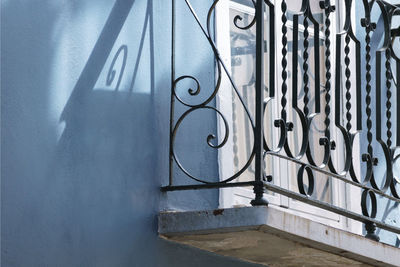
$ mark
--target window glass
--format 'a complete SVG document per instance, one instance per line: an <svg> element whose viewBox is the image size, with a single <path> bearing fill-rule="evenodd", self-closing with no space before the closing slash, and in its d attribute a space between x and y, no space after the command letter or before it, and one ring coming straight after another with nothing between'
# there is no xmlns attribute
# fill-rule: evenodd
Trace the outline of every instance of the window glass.
<svg viewBox="0 0 400 267"><path fill-rule="evenodd" d="M236 21L239 27L243 27L248 25L254 20L254 7L248 4L241 7L231 6L229 15L230 23L231 68L231 73L238 90L241 95L253 118L255 109L255 49L256 25L246 30L241 29L236 26L234 22ZM232 102L232 114L234 142L234 165L237 172L245 163L251 154L254 140L252 128L238 97L235 95ZM269 28L264 26L265 46L264 60L265 78L265 98L268 94L269 90L268 86L270 78L268 74L269 70ZM272 136L278 136L279 132L273 133L273 118L268 116L265 119L265 134L267 139L272 142ZM239 181L247 181L254 180L254 165L253 163L243 175L239 177ZM273 172L274 160L270 159L265 161L265 165L266 172L270 174ZM267 105L267 113L272 114L273 105ZM269 22L268 11L265 14L265 21ZM234 20L240 16L242 20Z"/></svg>
<svg viewBox="0 0 400 267"><path fill-rule="evenodd" d="M256 25L246 30L237 27L234 22L243 27L248 25L254 20L254 7L251 1L231 1L242 5L231 5L229 12L230 30L231 64L231 73L236 86L251 114L254 118L255 102L255 37ZM236 172L242 168L249 158L254 141L252 128L244 109L237 96L233 94L232 108L234 167ZM291 95L292 86L291 79L292 69L291 60L293 53L292 45L293 41L293 14L301 9L301 1L295 0L287 0L289 9L288 16L288 52L287 56L288 62L288 92L289 104L292 100ZM266 107L264 126L264 132L267 142L276 146L279 132L273 125L273 121L279 117L279 100L277 96L274 101L270 102ZM315 100L314 89L315 85L314 42L313 25L310 21L309 26L308 68L310 105L311 113L315 110L314 106ZM303 68L304 36L303 17L299 16L299 25L298 60L298 98L299 108L303 108L304 87L303 80L304 73ZM324 115L322 114L313 119L310 142L311 149L317 162L322 162L322 150L319 144L319 138L324 135ZM332 179L323 175L315 174L316 185L313 197L332 204ZM268 97L269 75L269 23L268 9L266 5L264 34L265 38L264 68L265 72L265 97ZM288 117L295 125L295 134L290 135L289 142L292 150L298 152L302 136L300 122L293 109L288 105ZM321 32L319 38L321 102L324 107L324 85L325 79L324 46L323 33ZM323 30L323 13L319 6L319 1L311 0L311 8L319 27L319 31ZM298 165L289 163L289 179L289 190L298 191L296 182ZM265 169L267 174L272 174L279 164L276 158L270 156L265 159ZM254 164L252 164L245 173L238 178L239 181L249 181L254 179ZM276 179L283 179L280 174ZM275 91L280 91L279 85ZM234 19L240 16L241 20ZM280 29L279 25L275 28Z"/></svg>

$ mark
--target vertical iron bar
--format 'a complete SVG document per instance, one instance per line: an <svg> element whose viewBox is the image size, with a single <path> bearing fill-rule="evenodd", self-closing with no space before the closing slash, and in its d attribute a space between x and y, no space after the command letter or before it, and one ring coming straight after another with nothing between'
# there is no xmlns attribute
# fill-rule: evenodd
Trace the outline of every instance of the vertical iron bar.
<svg viewBox="0 0 400 267"><path fill-rule="evenodd" d="M350 48L349 44L350 42L350 37L348 33L347 33L345 37L345 49L344 47L345 54L345 59L344 57L345 63L345 75L346 79L345 84L346 91L345 95L346 101L345 105L346 111L346 120L347 118L346 129L349 133L352 127L351 120L352 119L351 108L352 107L351 102L352 95L351 94L351 83L350 79L351 75L350 66L350 56L349 58Z"/></svg>
<svg viewBox="0 0 400 267"><path fill-rule="evenodd" d="M381 52L377 52L376 55L376 99L376 116L375 120L376 124L376 138L377 140L381 139L381 135L382 131L381 126L381 80Z"/></svg>
<svg viewBox="0 0 400 267"><path fill-rule="evenodd" d="M335 51L336 55L335 64L335 124L336 126L340 126L340 118L341 110L340 106L341 100L341 37L338 33L336 36L336 47Z"/></svg>
<svg viewBox="0 0 400 267"><path fill-rule="evenodd" d="M297 108L298 88L298 31L298 15L294 14L296 15L293 15L293 30L292 57L292 104L293 108Z"/></svg>
<svg viewBox="0 0 400 267"><path fill-rule="evenodd" d="M309 67L308 62L309 52L308 54L309 43L308 39L309 35L308 28L308 19L306 15L304 13L304 18L303 22L304 28L303 37L304 35L303 48L303 89L304 93L303 100L304 104L303 111L306 118L309 114L309 109L308 104L310 99L308 93L309 95L309 80L308 69Z"/></svg>
<svg viewBox="0 0 400 267"><path fill-rule="evenodd" d="M397 60L396 63L396 83L397 87L396 98L397 99L396 104L396 111L397 109L396 116L396 121L399 121L400 117L400 76L400 61ZM400 123L395 123L397 124L396 135L396 146L400 146Z"/></svg>
<svg viewBox="0 0 400 267"><path fill-rule="evenodd" d="M173 145L172 140L173 140L172 136L173 132L174 116L174 106L175 98L173 92L174 92L175 80L175 22L176 24L175 15L175 0L172 0L171 25L171 86L170 109L170 129L169 152L169 185L170 187L173 183Z"/></svg>
<svg viewBox="0 0 400 267"><path fill-rule="evenodd" d="M325 48L326 46L325 53L325 70L326 68L325 76L326 77L325 86L326 91L325 98L325 116L326 116L324 121L325 125L325 135L330 142L330 117L331 109L330 105L331 97L330 93L331 87L331 63L330 59L331 53L330 47L331 43L330 38L330 29L331 21L329 17L334 8L330 6L324 6L324 2L320 1L321 7L324 7L325 11Z"/></svg>
<svg viewBox="0 0 400 267"><path fill-rule="evenodd" d="M370 82L372 77L371 74L371 66L370 62L371 58L371 48L370 43L371 39L370 35L371 29L366 24L366 35L365 39L366 45L366 95L365 99L366 105L367 125L367 131L368 149L368 153L371 157L372 158L373 157L372 138L372 134L371 130L372 126L371 113L372 111L370 107L371 101L371 95L370 97L371 90L371 86Z"/></svg>
<svg viewBox="0 0 400 267"><path fill-rule="evenodd" d="M282 85L281 89L282 93L281 102L281 117L285 122L286 123L287 116L286 109L287 101L286 97L287 89L287 69L286 71L287 63L287 58L286 60L287 52L287 28L286 24L287 20L286 14L287 8L286 0L282 0L281 6L282 16L281 18L282 22L282 58L281 62L282 66Z"/></svg>
<svg viewBox="0 0 400 267"><path fill-rule="evenodd" d="M263 198L264 189L263 182L263 176L264 172L263 163L263 111L264 94L263 96L264 88L264 0L257 0L256 9L256 83L256 90L255 131L254 137L255 137L254 143L255 149L255 183L254 187L255 199L251 201L251 205L255 206L264 205L268 205L268 201Z"/></svg>
<svg viewBox="0 0 400 267"><path fill-rule="evenodd" d="M270 72L269 77L269 90L270 94L269 95L271 98L275 96L275 11L274 7L271 3L269 6L269 42L270 46L269 53L269 68Z"/></svg>
<svg viewBox="0 0 400 267"><path fill-rule="evenodd" d="M376 96L375 94L376 100L376 116L375 120L376 124L376 140L381 140L381 53L379 50L376 54ZM376 233L376 225L371 222L366 222L364 226L367 233L365 237L372 240L379 241L379 237ZM373 176L371 182L372 187L376 187L376 183ZM369 146L368 149L370 153L372 161L375 159L372 156L372 145L371 147L371 152ZM371 200L371 204L374 200L376 203L376 199L372 199L374 193L370 194ZM374 216L372 211L370 217L375 218L376 214ZM367 98L369 95L370 91L367 91ZM367 127L372 127L371 122ZM368 101L367 103L367 109L369 106ZM362 198L362 207L364 201ZM370 115L368 115L370 122ZM364 192L368 192L366 189Z"/></svg>
<svg viewBox="0 0 400 267"><path fill-rule="evenodd" d="M314 77L315 95L314 97L315 101L315 113L320 113L321 109L320 98L320 85L321 87L320 78L320 53L319 40L320 42L318 24L314 24L314 71L315 79ZM311 9L309 12L311 13Z"/></svg>
<svg viewBox="0 0 400 267"><path fill-rule="evenodd" d="M361 83L361 57L360 44L361 43L357 42L355 43L356 59L355 58L356 66L356 115L356 126L358 131L362 131L362 106L361 101L362 103Z"/></svg>
<svg viewBox="0 0 400 267"><path fill-rule="evenodd" d="M391 110L391 99L392 95L391 88L391 62L390 64L391 55L390 48L387 48L385 52L385 59L386 57L385 66L386 70L385 74L386 78L386 90L387 88L386 95L387 99L386 100L386 116L387 120L386 124L387 128L387 144L388 148L390 148L392 144L392 140L391 139L392 135L391 126L392 128L391 115L392 115Z"/></svg>

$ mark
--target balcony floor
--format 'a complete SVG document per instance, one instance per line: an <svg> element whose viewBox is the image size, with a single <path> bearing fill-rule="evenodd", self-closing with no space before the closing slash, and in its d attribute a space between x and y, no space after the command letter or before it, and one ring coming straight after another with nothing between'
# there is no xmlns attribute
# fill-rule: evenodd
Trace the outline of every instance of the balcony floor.
<svg viewBox="0 0 400 267"><path fill-rule="evenodd" d="M400 249L381 243L373 241L361 236L325 225L269 207L246 207L242 208L223 209L207 211L161 212L159 216L159 232L160 236L169 240L195 247L222 255L269 266L400 266Z"/></svg>

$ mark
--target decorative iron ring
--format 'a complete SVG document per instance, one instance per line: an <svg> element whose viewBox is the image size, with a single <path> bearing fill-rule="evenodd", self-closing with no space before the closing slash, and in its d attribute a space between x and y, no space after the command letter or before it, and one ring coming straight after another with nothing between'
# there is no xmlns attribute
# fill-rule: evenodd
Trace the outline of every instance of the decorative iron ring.
<svg viewBox="0 0 400 267"><path fill-rule="evenodd" d="M297 177L298 189L300 193L308 197L309 197L313 194L315 182L314 184L314 178L313 174L312 169L305 165L302 165L299 169ZM305 187L303 180L304 178L304 171L306 171L308 179L308 185L307 192L306 192L304 187Z"/></svg>
<svg viewBox="0 0 400 267"><path fill-rule="evenodd" d="M377 213L377 201L375 193L368 189L366 189L362 192L361 203L362 211L363 215L368 217L371 218L375 218ZM369 213L367 205L367 200L368 194L371 200L371 213Z"/></svg>
<svg viewBox="0 0 400 267"><path fill-rule="evenodd" d="M284 146L286 141L287 134L288 128L287 130L287 125L283 119L278 119L274 120L274 127L279 128L280 130L280 136L277 148L274 149L270 146L268 144L265 138L265 135L263 135L264 142L264 149L268 152L275 152L277 153L281 151ZM265 117L266 106L275 98L269 98L264 101L264 115Z"/></svg>
<svg viewBox="0 0 400 267"><path fill-rule="evenodd" d="M309 128L308 130L309 124L309 120L316 114L312 114L308 117L307 118L299 108L295 107L296 108L293 108L296 112L300 119L301 124L301 128L303 133L301 145L299 153L295 156L292 152L289 146L288 141L288 136L286 136L286 140L285 142L284 149L287 155L292 158L299 159L300 159L305 155L307 148L309 140Z"/></svg>
<svg viewBox="0 0 400 267"><path fill-rule="evenodd" d="M311 165L321 168L321 169L325 167L329 160L331 152L331 144L328 138L326 137L322 137L319 141L319 145L324 147L323 160L321 164L317 165L316 161L314 159L311 150L310 143L309 140L307 146L306 151L306 155L307 159ZM315 117L318 114L314 113L313 116L309 116L308 123L308 130L311 131L311 127L312 121Z"/></svg>
<svg viewBox="0 0 400 267"><path fill-rule="evenodd" d="M393 176L390 185L390 190L391 192L394 197L400 199L400 195L397 191L396 186L398 184L400 184L400 178L395 176L392 170ZM396 157L395 154L395 152L396 148L393 148L391 151L392 161L391 159L391 163L392 169L396 162L396 161L400 159L400 155L399 153Z"/></svg>

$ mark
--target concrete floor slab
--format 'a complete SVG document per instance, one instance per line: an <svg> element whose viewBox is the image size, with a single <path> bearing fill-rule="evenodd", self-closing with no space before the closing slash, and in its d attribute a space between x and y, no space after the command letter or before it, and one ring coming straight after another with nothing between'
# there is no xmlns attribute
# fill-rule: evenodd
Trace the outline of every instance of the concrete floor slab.
<svg viewBox="0 0 400 267"><path fill-rule="evenodd" d="M161 212L159 216L159 235L164 238L219 254L269 266L400 266L400 249L392 246L367 239L362 236L338 229L269 207L245 207L239 208L213 210L207 211Z"/></svg>

